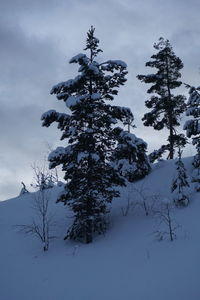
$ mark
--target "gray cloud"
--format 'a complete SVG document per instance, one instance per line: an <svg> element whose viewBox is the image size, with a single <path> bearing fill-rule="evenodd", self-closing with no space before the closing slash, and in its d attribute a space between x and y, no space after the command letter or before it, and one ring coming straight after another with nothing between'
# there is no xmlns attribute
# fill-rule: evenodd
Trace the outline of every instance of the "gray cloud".
<svg viewBox="0 0 200 300"><path fill-rule="evenodd" d="M152 45L161 36L168 38L171 42L177 55L182 59L185 65L183 76L184 81L199 86L199 48L200 44L199 33L199 12L200 4L198 0L186 1L178 0L174 1L154 0L96 0L75 0L43 1L17 0L15 1L0 1L0 50L0 136L0 184L1 190L0 199L13 196L19 192L21 179L30 184L32 177L31 163L43 157L46 150L45 142L49 142L53 147L59 144L60 133L53 126L49 129L42 128L40 120L41 114L49 109L65 110L65 106L54 97L49 95L49 91L53 85L60 81L72 78L77 74L76 67L68 64L69 59L74 55L83 51L87 31L92 24L96 27L96 34L100 41L100 45L104 51L101 56L102 60L107 59L121 59L127 62L129 71L127 84L120 91L115 103L124 106L131 107L135 116L135 122L137 126L134 133L148 141L150 151L159 146L164 139L162 133L155 132L151 129L143 126L141 120L145 110L144 102L148 96L146 92L147 87L136 80L136 74L152 72L145 67L145 63L154 52ZM188 148L188 155L193 151ZM187 96L187 91L182 90Z"/></svg>

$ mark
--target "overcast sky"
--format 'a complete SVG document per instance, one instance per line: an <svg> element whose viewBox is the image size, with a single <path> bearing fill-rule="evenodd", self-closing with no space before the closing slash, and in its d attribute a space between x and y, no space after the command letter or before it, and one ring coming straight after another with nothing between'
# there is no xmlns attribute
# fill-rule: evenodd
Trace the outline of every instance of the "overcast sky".
<svg viewBox="0 0 200 300"><path fill-rule="evenodd" d="M129 73L127 83L120 91L115 104L131 107L135 117L135 124L137 128L133 132L148 142L150 151L161 145L167 135L166 133L154 131L142 125L141 119L145 111L144 101L148 98L146 92L147 86L136 79L136 74L145 74L153 72L144 67L145 63L155 51L152 46L160 36L169 39L177 56L181 58L184 64L182 81L198 86L200 82L200 63L199 59L200 47L200 0L194 0L76 0L0 0L0 120L0 200L18 195L21 189L20 182L24 181L29 189L33 174L31 166L34 162L41 162L47 151L47 142L53 148L59 145L60 132L53 126L49 128L42 128L40 120L42 113L50 109L65 111L65 106L49 93L52 86L58 82L67 80L77 75L76 66L67 64L71 57L82 52L85 45L86 33L92 24L96 29L96 35L100 40L100 46L104 51L101 56L101 60L114 59L124 60L127 64ZM191 155L193 150L190 146L185 154ZM182 90L186 95L188 91Z"/></svg>

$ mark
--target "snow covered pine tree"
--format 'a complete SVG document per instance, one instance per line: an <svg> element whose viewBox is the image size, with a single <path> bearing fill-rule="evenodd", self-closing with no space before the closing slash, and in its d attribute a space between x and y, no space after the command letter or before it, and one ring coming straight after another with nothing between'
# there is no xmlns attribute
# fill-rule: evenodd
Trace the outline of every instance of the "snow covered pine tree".
<svg viewBox="0 0 200 300"><path fill-rule="evenodd" d="M163 129L165 126L169 131L169 135L168 139L169 143L169 158L173 160L174 152L174 148L179 146L181 142L183 145L183 147L187 140L183 138L183 135L177 134L175 128L181 124L179 123L180 115L186 110L185 100L185 96L179 95L174 96L171 90L181 86L182 82L177 79L181 77L180 71L183 67L183 63L174 53L169 41L162 38L160 38L157 44L154 44L154 48L159 51L150 57L154 59L146 63L146 66L157 69L157 73L153 74L145 75L138 75L137 78L143 82L148 83L154 84L149 88L147 92L151 94L155 94L150 98L152 99L146 101L145 104L147 108L151 109L150 112L145 114L143 118L144 124L146 126L153 126L154 129L159 130Z"/></svg>
<svg viewBox="0 0 200 300"><path fill-rule="evenodd" d="M193 116L193 119L186 121L184 128L186 131L186 133L189 138L193 135L193 145L196 145L197 153L194 157L193 164L194 168L192 181L196 183L196 187L195 187L197 191L200 191L200 87L196 88L188 85L187 86L189 89L189 95L190 95L188 100L187 107L186 115L189 116Z"/></svg>
<svg viewBox="0 0 200 300"><path fill-rule="evenodd" d="M124 184L124 180L112 166L109 162L113 149L116 143L115 138L114 125L119 121L124 122L128 117L133 118L130 109L111 105L106 103L106 100L114 100L114 95L118 95L118 88L126 82L126 65L123 61L117 60L109 60L105 62L99 63L94 59L102 50L98 48L99 41L94 35L95 28L91 27L87 34L86 46L84 50L89 50L89 57L84 54L79 54L71 59L69 63L78 63L80 75L74 78L56 85L51 89L51 94L56 94L58 100L63 100L71 111L71 114L61 113L51 110L42 115L43 126L49 127L53 122L58 122L58 127L63 133L60 140L67 139L68 146L64 147L59 147L49 155L50 169L62 164L62 168L65 173L64 177L67 182L64 191L57 201L69 205L74 213L74 221L71 227L69 228L65 239L71 239L78 240L88 243L92 242L95 235L104 233L107 228L106 216L109 211L109 205L114 197L119 196L119 192L114 189L115 186Z"/></svg>
<svg viewBox="0 0 200 300"><path fill-rule="evenodd" d="M185 167L183 162L181 158L182 156L182 152L180 148L179 147L178 154L178 159L176 163L175 163L177 167L176 169L177 171L177 175L174 179L172 183L171 191L174 192L175 192L174 201L177 206L187 206L189 203L189 199L187 194L185 191L186 188L189 187L188 178L187 176Z"/></svg>
<svg viewBox="0 0 200 300"><path fill-rule="evenodd" d="M147 144L143 140L135 136L134 134L130 133L130 130L126 131L122 130L122 129L118 127L114 129L116 136L118 140L118 144L116 148L113 153L112 159L113 161L113 165L120 173L123 176L130 182L140 179L147 175L151 169L149 161L147 155L146 156Z"/></svg>

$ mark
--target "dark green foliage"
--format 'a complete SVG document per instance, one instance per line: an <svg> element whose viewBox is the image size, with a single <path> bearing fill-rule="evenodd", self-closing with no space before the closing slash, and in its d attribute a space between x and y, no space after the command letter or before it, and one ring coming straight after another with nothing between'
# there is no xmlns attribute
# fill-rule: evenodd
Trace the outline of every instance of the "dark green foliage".
<svg viewBox="0 0 200 300"><path fill-rule="evenodd" d="M63 100L71 111L71 114L59 113L53 110L42 115L43 125L47 127L54 122L58 122L58 127L62 132L61 140L66 139L67 147L59 147L49 155L50 167L52 168L61 164L65 175L66 184L64 192L60 196L58 200L70 206L74 214L74 221L71 227L68 231L66 238L80 240L86 243L92 242L94 235L104 233L107 227L107 223L106 216L109 211L108 204L112 202L113 197L119 196L119 192L115 190L115 186L124 185L124 180L112 166L109 161L116 143L116 137L113 127L119 121L126 124L127 120L133 118L131 111L127 108L123 108L106 103L106 100L114 100L114 95L118 95L118 88L125 83L127 71L125 62L117 60L111 60L101 63L97 62L96 58L102 50L98 48L99 41L94 35L94 29L92 26L87 35L86 47L85 50L89 51L89 57L85 54L79 54L71 59L69 63L75 63L79 65L79 75L72 79L58 84L52 88L51 94L56 94L58 100Z"/></svg>
<svg viewBox="0 0 200 300"><path fill-rule="evenodd" d="M156 160L161 159L162 155L168 150L169 150L169 145L162 145L158 150L154 150L153 152L148 155L148 156L150 163L154 163Z"/></svg>
<svg viewBox="0 0 200 300"><path fill-rule="evenodd" d="M186 121L184 128L186 131L186 133L189 138L192 137L193 139L193 144L196 145L197 151L198 153L198 148L200 148L200 87L198 88L192 87L188 85L187 86L189 89L189 99L188 99L186 115L188 116L192 116L192 119Z"/></svg>
<svg viewBox="0 0 200 300"><path fill-rule="evenodd" d="M151 111L145 114L143 118L144 124L146 126L152 126L156 130L161 130L165 128L169 129L169 138L168 138L170 147L169 150L169 158L172 159L174 154L174 148L176 147L175 140L175 136L178 137L176 133L175 127L179 126L180 116L185 110L185 97L182 95L173 95L172 90L181 86L182 83L179 79L181 76L180 70L183 68L183 64L181 60L174 53L169 41L162 38L160 38L158 43L153 45L157 52L157 53L151 56L152 60L146 63L147 67L155 68L157 72L152 74L146 75L138 75L137 78L143 82L146 83L152 84L146 93L153 94L150 99L145 102L146 107L150 109Z"/></svg>
<svg viewBox="0 0 200 300"><path fill-rule="evenodd" d="M192 182L196 183L195 184L195 188L198 193L200 190L200 150L198 147L198 151L197 153L194 157L193 162L194 169L192 175Z"/></svg>
<svg viewBox="0 0 200 300"><path fill-rule="evenodd" d="M193 118L185 122L184 128L188 137L193 137L193 144L196 145L197 148L200 147L200 101L200 87L197 88L186 85L189 90L189 98L187 104L187 109L186 114L189 118L190 116Z"/></svg>
<svg viewBox="0 0 200 300"><path fill-rule="evenodd" d="M170 144L166 144L168 145L163 145L157 150L155 150L151 153L148 156L150 163L154 163L157 160L161 159L161 158L165 152L170 150ZM185 146L187 142L187 138L182 134L176 134L178 135L173 135L173 139L175 147L179 147L181 148L185 147Z"/></svg>
<svg viewBox="0 0 200 300"><path fill-rule="evenodd" d="M197 150L197 154L194 157L193 163L194 169L193 174L192 181L196 183L195 189L200 192L200 87L196 88L189 85L187 85L187 88L189 88L189 99L188 99L186 115L192 117L192 119L186 121L184 128L186 131L186 133L189 138L192 137L192 140L194 146L195 144Z"/></svg>

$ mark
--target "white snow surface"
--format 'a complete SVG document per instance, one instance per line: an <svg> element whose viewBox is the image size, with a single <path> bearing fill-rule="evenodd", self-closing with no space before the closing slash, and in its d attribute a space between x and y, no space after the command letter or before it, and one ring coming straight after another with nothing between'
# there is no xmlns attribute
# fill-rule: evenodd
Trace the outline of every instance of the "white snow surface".
<svg viewBox="0 0 200 300"><path fill-rule="evenodd" d="M133 204L142 200L137 191L143 187L147 201L157 194L160 202L164 199L171 199L172 195L170 191L172 179L176 171L175 161L161 161L153 166L152 172L144 179L121 189L121 198L114 199L110 216L110 227L105 236L97 236L92 244L86 245L76 242L64 241L63 238L71 221L70 212L61 203L55 204L56 196L61 192L63 187L57 187L51 190L51 200L49 209L54 213L55 227L53 234L56 238L51 241L49 251L44 253L40 241L33 237L17 232L15 225L30 223L34 214L31 205L33 194L24 195L7 201L0 202L0 236L1 240L0 253L0 264L1 268L0 277L0 299L5 300L129 300L200 300L200 207L199 194L195 192L191 184L190 203L187 208L175 208L172 215L181 226L177 234L177 240L171 242L167 240L158 242L152 233L155 229L155 218L152 214L145 216L142 206ZM183 160L189 176L192 174L192 158L187 158ZM122 209L126 208L128 199L131 203L128 216L122 216Z"/></svg>

